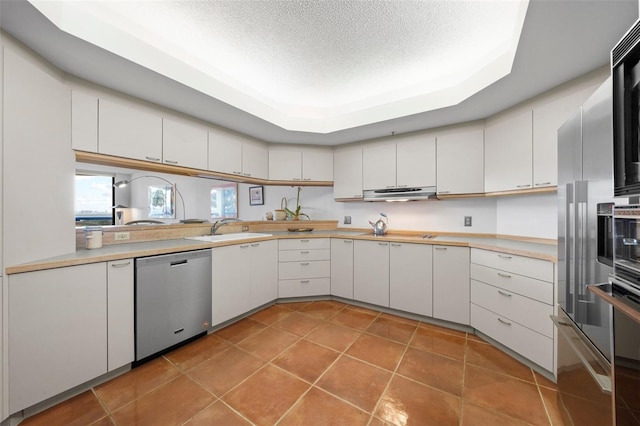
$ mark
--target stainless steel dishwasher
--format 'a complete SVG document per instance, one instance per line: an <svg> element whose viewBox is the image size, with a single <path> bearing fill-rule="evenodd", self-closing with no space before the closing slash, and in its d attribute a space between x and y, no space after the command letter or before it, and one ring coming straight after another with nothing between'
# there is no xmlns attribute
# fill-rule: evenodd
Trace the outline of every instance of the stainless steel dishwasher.
<svg viewBox="0 0 640 426"><path fill-rule="evenodd" d="M206 333L210 325L212 304L212 274L211 249L140 258L135 259L135 342L135 365L156 354L192 338Z"/></svg>

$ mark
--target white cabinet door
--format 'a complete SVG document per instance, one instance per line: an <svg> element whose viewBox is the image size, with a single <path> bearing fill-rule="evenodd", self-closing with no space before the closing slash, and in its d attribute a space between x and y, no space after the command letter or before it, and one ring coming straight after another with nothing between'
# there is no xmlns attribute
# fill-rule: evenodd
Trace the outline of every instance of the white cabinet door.
<svg viewBox="0 0 640 426"><path fill-rule="evenodd" d="M205 170L207 169L208 144L207 130L192 124L171 119L163 118L162 123L163 159L163 163L173 165Z"/></svg>
<svg viewBox="0 0 640 426"><path fill-rule="evenodd" d="M362 158L363 168L363 189L368 190L372 189L395 188L396 184L396 143L376 144L363 145L363 154Z"/></svg>
<svg viewBox="0 0 640 426"><path fill-rule="evenodd" d="M99 153L134 159L156 162L162 162L162 117L157 113L133 104L126 104L122 102L100 98L99 103L99 130L98 149Z"/></svg>
<svg viewBox="0 0 640 426"><path fill-rule="evenodd" d="M269 180L302 181L302 152L298 149L289 149L278 147L269 147Z"/></svg>
<svg viewBox="0 0 640 426"><path fill-rule="evenodd" d="M334 167L334 185L333 190L335 199L348 199L357 198L361 199L363 196L362 190L363 186L362 179L363 165L362 150L362 146L348 146L343 148L336 148L333 155Z"/></svg>
<svg viewBox="0 0 640 426"><path fill-rule="evenodd" d="M396 184L398 188L411 187L436 186L436 141L434 137L417 136L411 136L396 144Z"/></svg>
<svg viewBox="0 0 640 426"><path fill-rule="evenodd" d="M333 152L331 149L311 148L304 148L302 151L302 181L333 181L334 177L333 164Z"/></svg>
<svg viewBox="0 0 640 426"><path fill-rule="evenodd" d="M242 166L243 138L239 135L221 130L217 129L210 129L208 133L208 142L209 146L208 153L208 170L237 175L242 175Z"/></svg>
<svg viewBox="0 0 640 426"><path fill-rule="evenodd" d="M437 194L461 194L484 193L484 129L475 129L442 135L437 137Z"/></svg>
<svg viewBox="0 0 640 426"><path fill-rule="evenodd" d="M354 283L354 241L350 239L339 239L335 238L331 240L331 295L342 297L348 299L353 299Z"/></svg>
<svg viewBox="0 0 640 426"><path fill-rule="evenodd" d="M491 192L528 189L532 188L532 110L527 110L520 112L506 115L487 123L485 131L485 192Z"/></svg>
<svg viewBox="0 0 640 426"><path fill-rule="evenodd" d="M390 307L407 312L428 316L432 316L432 249L431 245L415 244L390 243Z"/></svg>
<svg viewBox="0 0 640 426"><path fill-rule="evenodd" d="M108 371L114 370L134 361L134 346L135 342L134 331L134 259L112 261L107 263L107 323Z"/></svg>
<svg viewBox="0 0 640 426"><path fill-rule="evenodd" d="M251 273L251 309L273 301L278 298L278 248L277 241L273 240L256 243L252 243L249 252L249 259L245 259L245 268L250 269Z"/></svg>
<svg viewBox="0 0 640 426"><path fill-rule="evenodd" d="M244 176L256 178L267 179L269 178L269 157L267 145L256 141L247 141L245 140L242 145L242 173Z"/></svg>
<svg viewBox="0 0 640 426"><path fill-rule="evenodd" d="M466 325L470 324L470 279L469 275L470 253L469 248L448 246L433 246L433 317Z"/></svg>
<svg viewBox="0 0 640 426"><path fill-rule="evenodd" d="M76 90L72 90L71 96L72 102L71 116L72 149L97 153L98 151L98 97Z"/></svg>
<svg viewBox="0 0 640 426"><path fill-rule="evenodd" d="M14 413L95 378L107 372L107 278L106 263L92 264L11 275L8 277L9 291L9 388L10 413Z"/></svg>
<svg viewBox="0 0 640 426"><path fill-rule="evenodd" d="M389 242L364 241L354 241L354 299L356 300L387 307L389 306Z"/></svg>
<svg viewBox="0 0 640 426"><path fill-rule="evenodd" d="M251 269L247 263L250 253L250 243L214 248L212 250L212 325L214 326L240 315L250 310L251 304Z"/></svg>

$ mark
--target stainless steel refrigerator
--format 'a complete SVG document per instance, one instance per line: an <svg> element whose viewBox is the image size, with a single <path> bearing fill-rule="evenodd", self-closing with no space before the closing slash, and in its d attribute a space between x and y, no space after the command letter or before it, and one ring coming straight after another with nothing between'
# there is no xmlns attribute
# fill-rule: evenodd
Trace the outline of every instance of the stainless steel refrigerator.
<svg viewBox="0 0 640 426"><path fill-rule="evenodd" d="M612 416L611 395L611 363L612 346L610 306L587 290L587 284L607 283L609 274L613 272L611 248L613 218L610 212L612 204L626 204L627 200L613 199L612 84L609 78L558 131L558 211L558 315L554 319L558 332L557 376L559 392L567 424L610 424Z"/></svg>

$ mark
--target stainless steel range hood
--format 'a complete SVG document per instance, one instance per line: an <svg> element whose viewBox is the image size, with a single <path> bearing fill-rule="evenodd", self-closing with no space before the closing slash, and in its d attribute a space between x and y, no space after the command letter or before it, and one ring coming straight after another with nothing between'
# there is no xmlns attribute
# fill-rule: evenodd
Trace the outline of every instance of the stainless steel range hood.
<svg viewBox="0 0 640 426"><path fill-rule="evenodd" d="M396 188L389 189L367 190L363 190L363 201L407 201L428 200L437 199L436 194L436 186L430 186L428 187Z"/></svg>

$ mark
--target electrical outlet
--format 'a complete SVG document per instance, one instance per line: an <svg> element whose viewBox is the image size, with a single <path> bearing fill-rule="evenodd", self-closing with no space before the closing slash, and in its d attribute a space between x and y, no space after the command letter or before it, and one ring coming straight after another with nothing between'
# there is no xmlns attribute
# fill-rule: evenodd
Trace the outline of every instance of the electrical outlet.
<svg viewBox="0 0 640 426"><path fill-rule="evenodd" d="M344 224L351 224L351 216L344 216Z"/></svg>
<svg viewBox="0 0 640 426"><path fill-rule="evenodd" d="M472 226L472 217L470 216L465 216L464 219L464 226Z"/></svg>
<svg viewBox="0 0 640 426"><path fill-rule="evenodd" d="M128 232L117 232L115 233L114 234L114 240L129 240L130 236L130 233Z"/></svg>
<svg viewBox="0 0 640 426"><path fill-rule="evenodd" d="M249 226L247 225L243 225L242 228L242 232L246 232L249 231Z"/></svg>

